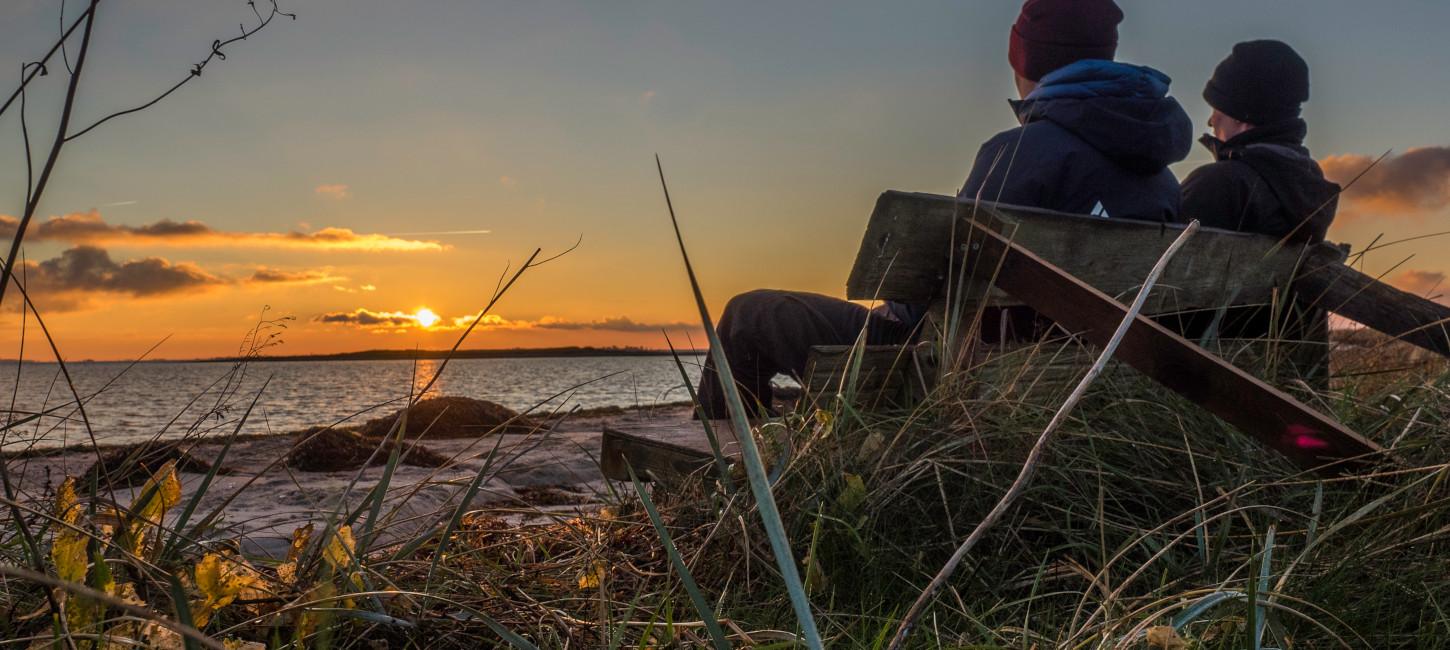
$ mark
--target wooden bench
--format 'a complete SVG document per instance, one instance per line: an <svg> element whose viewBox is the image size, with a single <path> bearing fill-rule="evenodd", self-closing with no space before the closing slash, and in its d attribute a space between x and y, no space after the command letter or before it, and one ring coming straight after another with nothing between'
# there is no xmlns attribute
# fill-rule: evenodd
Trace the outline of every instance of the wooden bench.
<svg viewBox="0 0 1450 650"><path fill-rule="evenodd" d="M1163 251L1183 231L1181 225L1081 216L927 194L887 191L877 200L847 284L847 297L854 300L887 300L932 306L925 339L937 345L856 349L846 347L814 348L805 398L826 401L839 393L869 408L903 405L930 389L939 365L948 368L975 354L977 362L1011 350L981 347L970 325L978 308L1026 305L1051 318L1077 341L1100 345L1120 322L1142 282ZM1385 285L1344 265L1346 249L1332 244L1286 245L1270 237L1200 228L1168 266L1114 358L1198 404L1305 467L1345 469L1381 453L1379 447L1261 380L1194 345L1150 318L1255 305L1301 305L1336 313L1403 340L1450 357L1450 309ZM615 426L605 432L606 468L610 467L609 454L625 455L663 440L661 427ZM1292 354L1311 359L1328 353L1321 333L1290 346ZM695 464L710 460L708 446Z"/></svg>

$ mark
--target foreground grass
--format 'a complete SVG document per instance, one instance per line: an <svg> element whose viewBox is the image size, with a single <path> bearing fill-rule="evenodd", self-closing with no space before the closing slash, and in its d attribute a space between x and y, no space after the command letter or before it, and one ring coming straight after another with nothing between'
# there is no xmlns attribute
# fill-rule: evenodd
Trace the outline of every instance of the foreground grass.
<svg viewBox="0 0 1450 650"><path fill-rule="evenodd" d="M1363 475L1331 479L1305 474L1210 416L1127 371L1103 377L1066 427L1024 498L972 554L912 636L913 647L1038 648L1450 647L1450 558L1441 547L1450 531L1450 498L1446 485L1447 381L1445 368L1379 347L1351 346L1338 353L1337 380L1324 391L1298 386L1299 395L1395 452L1398 461ZM712 471L655 484L645 493L621 485L594 515L519 526L495 511L446 508L426 515L435 525L406 543L381 544L387 476L362 508L326 515L299 534L285 560L250 559L179 496L173 469L164 466L132 501L113 499L102 477L65 483L52 493L7 495L0 545L0 635L16 646L105 647L255 644L271 647L649 647L710 645L710 621L729 645L793 647L799 630L740 471L727 489ZM988 373L973 367L951 374L927 400L911 409L864 412L843 399L799 407L761 432L776 497L822 633L831 647L882 647L914 598L971 527L1000 498L1067 386L1045 382L1040 352ZM506 455L483 449L490 462L464 495L508 463ZM674 563L646 510L655 506L677 553ZM401 424L395 438L425 425ZM695 606L691 588L712 611Z"/></svg>

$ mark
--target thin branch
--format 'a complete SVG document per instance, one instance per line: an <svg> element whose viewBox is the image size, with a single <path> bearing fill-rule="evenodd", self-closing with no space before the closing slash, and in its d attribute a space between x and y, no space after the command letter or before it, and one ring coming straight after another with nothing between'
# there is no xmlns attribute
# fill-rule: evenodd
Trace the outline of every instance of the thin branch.
<svg viewBox="0 0 1450 650"><path fill-rule="evenodd" d="M32 63L36 68L23 78L20 86L15 89L10 96L0 108L0 115L2 115L22 93L30 81L37 75L43 75L47 73L45 65L54 54L60 49L62 45L81 24L89 18L93 11L95 2L88 9L79 16L71 26L40 60Z"/></svg>
<svg viewBox="0 0 1450 650"><path fill-rule="evenodd" d="M1017 477L1003 496L960 546L917 599L901 622L889 647L893 650L901 648L912 630L915 622L934 598L968 553L984 535L1015 503L1028 486L1053 435L1066 419L1088 388L1101 373L1128 331L1135 322L1153 287L1165 269L1169 261L1199 227L1198 220L1193 220L1165 251L1150 272L1132 305L1093 365L1060 407L1032 448Z"/></svg>
<svg viewBox="0 0 1450 650"><path fill-rule="evenodd" d="M70 77L63 107L55 138L45 164L33 190L28 197L23 216L19 223L3 268L0 272L0 304L2 306L6 290L10 283L15 262L28 225L33 216L66 140L65 136L71 117L85 60L90 44L96 6L100 0L92 0L86 14L85 26L74 70Z"/></svg>
<svg viewBox="0 0 1450 650"><path fill-rule="evenodd" d="M111 120L126 115L144 110L156 104L194 79L200 76L208 64L215 59L225 60L226 56L223 49L227 46L238 41L244 40L266 28L277 16L287 16L295 21L297 15L281 11L277 5L276 0L271 0L272 11L253 28L249 30L244 29L240 35L226 40L213 40L210 52L206 58L193 66L188 75L153 99L141 105L107 115L64 139L68 142L80 137ZM249 0L248 4L256 11L254 0Z"/></svg>

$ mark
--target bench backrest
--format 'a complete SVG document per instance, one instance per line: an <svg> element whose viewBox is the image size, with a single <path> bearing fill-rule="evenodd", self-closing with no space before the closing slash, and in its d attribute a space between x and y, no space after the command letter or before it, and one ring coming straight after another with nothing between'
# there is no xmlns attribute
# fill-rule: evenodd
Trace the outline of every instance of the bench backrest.
<svg viewBox="0 0 1450 650"><path fill-rule="evenodd" d="M1067 214L928 194L888 191L879 196L847 285L847 298L929 304L943 297L948 279L970 278L965 284L989 281L993 270L973 268L964 222L976 219L1101 291L1126 301L1131 298L1163 251L1183 229L1181 225ZM1172 261L1143 310L1148 315L1217 308L1226 305L1269 304L1276 289L1287 287L1304 252L1301 246L1280 247L1273 237L1205 228L1200 230ZM987 300L996 305L1018 304L1010 296L994 291Z"/></svg>

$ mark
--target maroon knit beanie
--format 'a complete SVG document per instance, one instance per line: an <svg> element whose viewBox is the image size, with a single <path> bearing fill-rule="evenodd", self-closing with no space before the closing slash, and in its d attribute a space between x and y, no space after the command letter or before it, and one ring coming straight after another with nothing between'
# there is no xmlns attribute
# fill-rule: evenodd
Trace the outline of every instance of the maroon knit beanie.
<svg viewBox="0 0 1450 650"><path fill-rule="evenodd" d="M1050 72L1077 61L1087 59L1113 59L1118 41L1117 25L1123 20L1123 13L1113 0L1027 0L1012 30L1009 49L1009 61L1017 74L1031 81L1037 81Z"/></svg>

